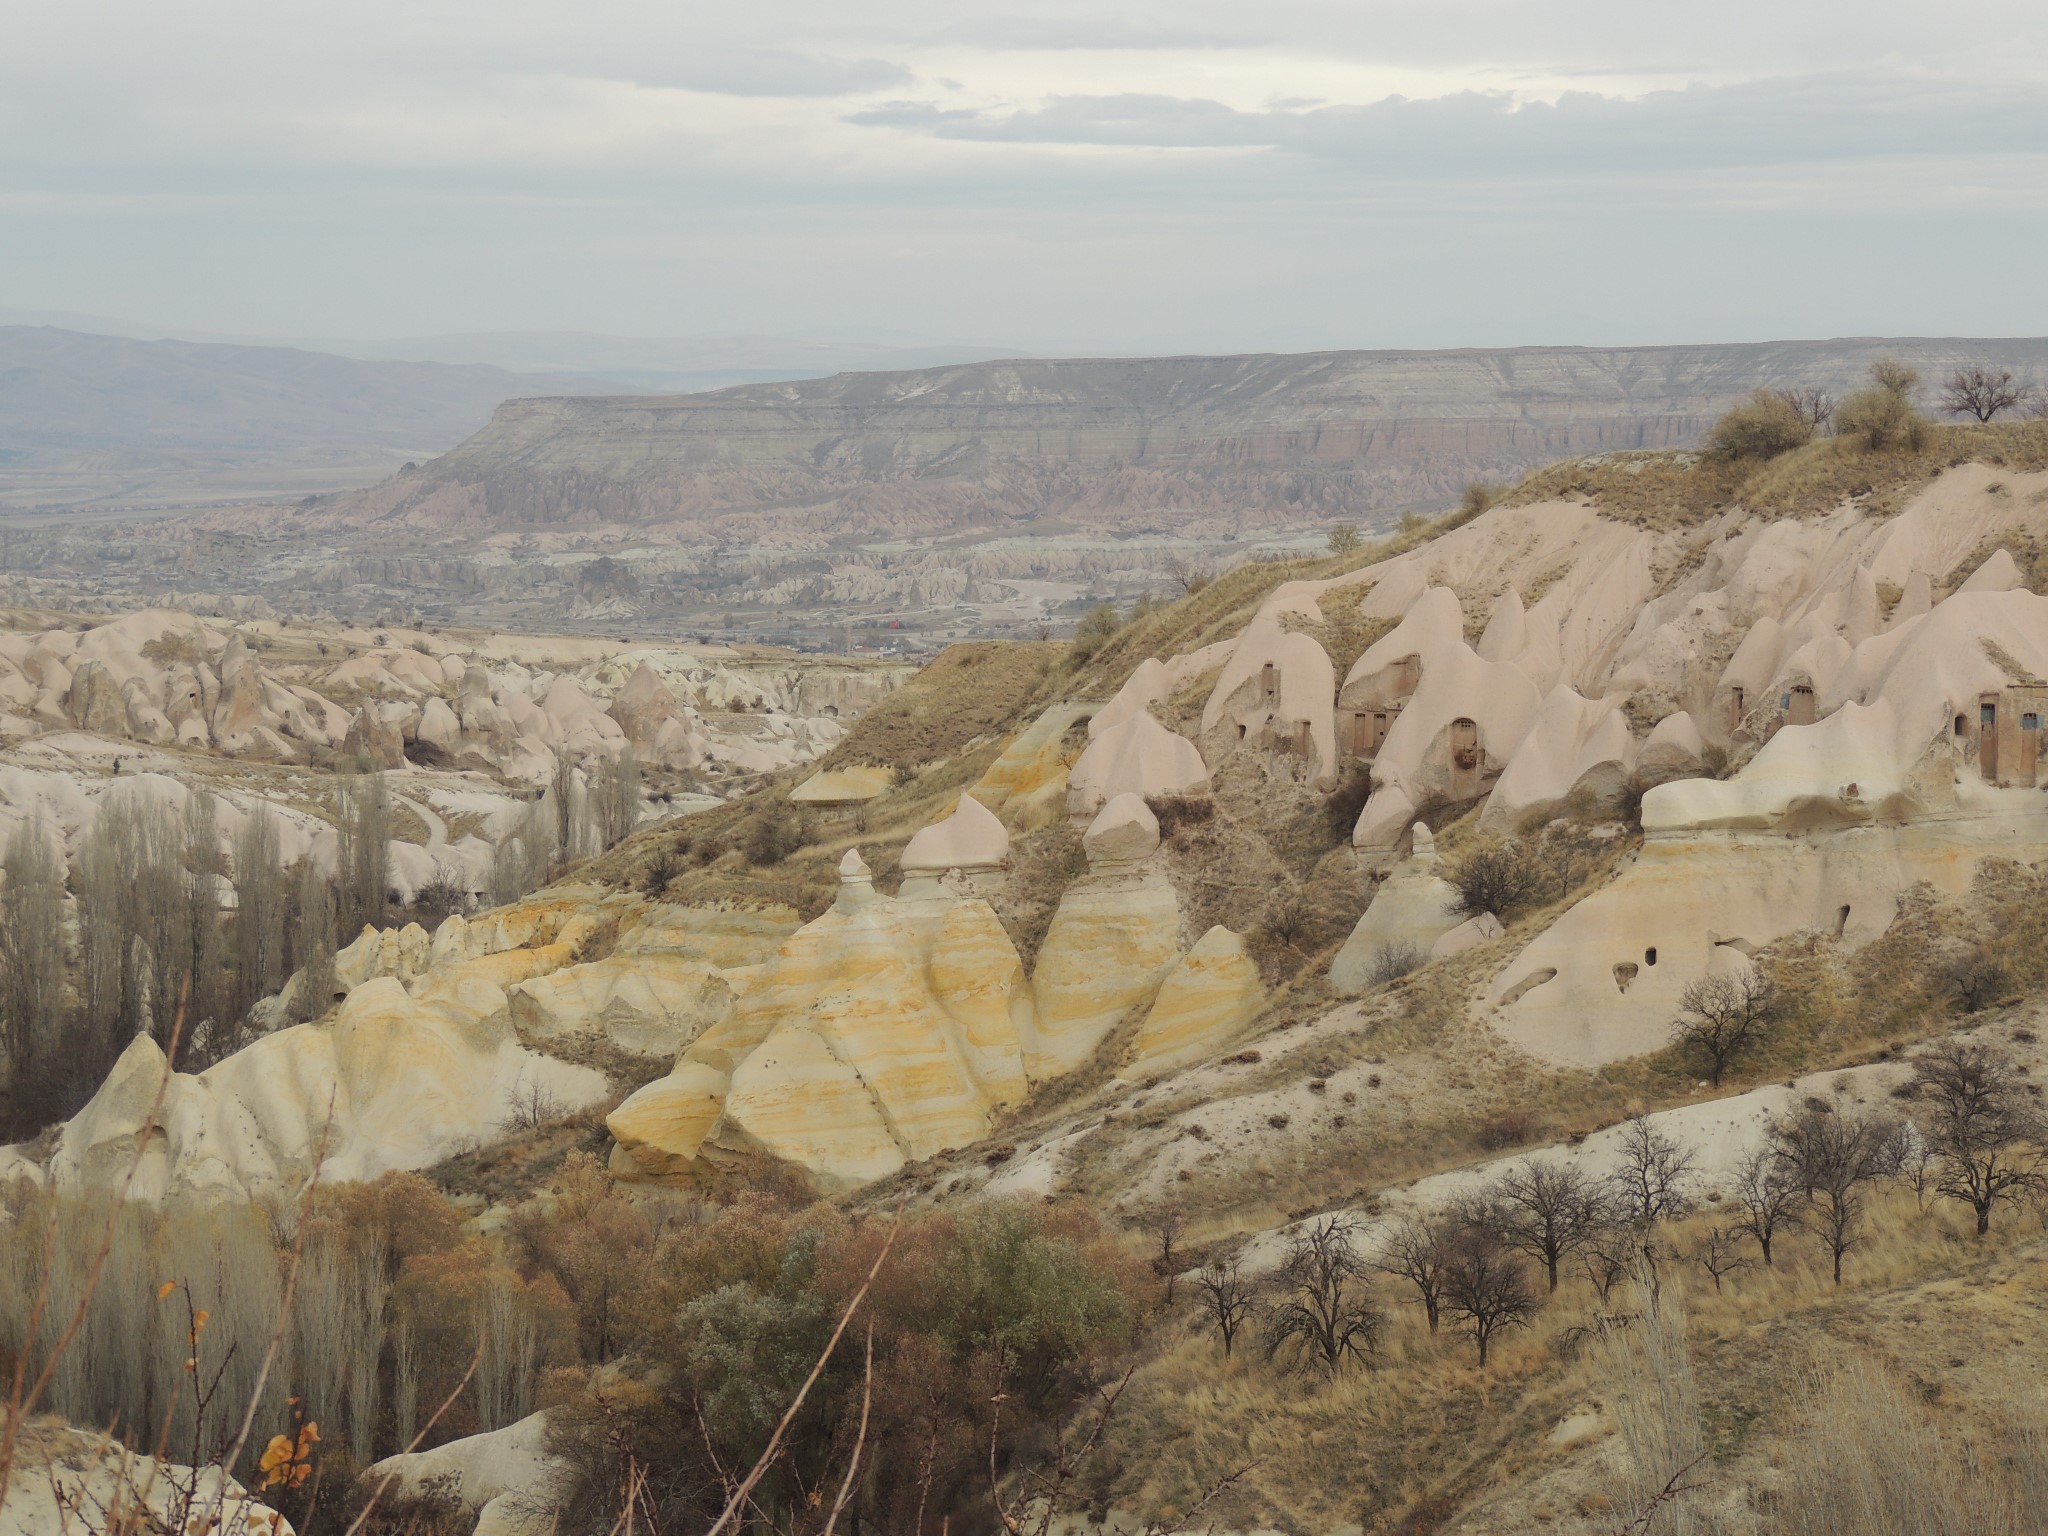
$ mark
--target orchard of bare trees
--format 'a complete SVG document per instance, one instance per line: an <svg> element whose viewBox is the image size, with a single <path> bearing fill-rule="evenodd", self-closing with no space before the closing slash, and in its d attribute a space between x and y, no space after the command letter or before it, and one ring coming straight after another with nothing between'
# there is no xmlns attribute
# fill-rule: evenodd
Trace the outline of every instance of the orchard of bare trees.
<svg viewBox="0 0 2048 1536"><path fill-rule="evenodd" d="M1711 1181L1701 1170L1701 1153L1646 1115L1624 1121L1599 1159L1559 1152L1533 1154L1447 1202L1376 1222L1345 1214L1318 1217L1295 1230L1276 1263L1254 1272L1241 1257L1213 1256L1198 1275L1197 1304L1227 1354L1248 1328L1264 1336L1267 1355L1327 1374L1374 1363L1388 1328L1384 1288L1418 1306L1429 1334L1462 1333L1482 1366L1499 1336L1530 1325L1567 1279L1581 1278L1604 1304L1622 1280L1690 1269L1719 1292L1746 1270L1776 1270L1792 1241L1805 1245L1834 1285L1842 1285L1871 1236L1872 1205L1891 1189L1912 1189L1919 1200L1952 1202L1982 1236L2000 1211L2043 1195L2048 1128L2010 1055L1991 1043L1941 1042L1918 1052L1891 1108L1812 1099L1769 1124L1760 1142ZM1737 982L1693 1002L1744 1019L1767 1009Z"/></svg>

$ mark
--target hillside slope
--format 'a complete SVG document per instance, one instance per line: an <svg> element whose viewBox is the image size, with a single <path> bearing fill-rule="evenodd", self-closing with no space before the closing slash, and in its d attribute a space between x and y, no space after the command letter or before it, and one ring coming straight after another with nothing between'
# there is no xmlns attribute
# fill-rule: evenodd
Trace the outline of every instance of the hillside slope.
<svg viewBox="0 0 2048 1536"><path fill-rule="evenodd" d="M1852 387L1878 355L1894 354L1933 378L1962 361L1992 360L2023 373L2048 368L2048 341L1858 340L1612 349L1564 348L999 362L728 389L694 397L509 401L485 429L414 476L330 499L295 524L340 529L393 521L425 530L622 522L697 525L706 537L875 538L1054 525L1090 529L1214 532L1369 518L1396 508L1447 504L1469 480L1505 477L1567 455L1689 445L1730 401L1758 385Z"/></svg>

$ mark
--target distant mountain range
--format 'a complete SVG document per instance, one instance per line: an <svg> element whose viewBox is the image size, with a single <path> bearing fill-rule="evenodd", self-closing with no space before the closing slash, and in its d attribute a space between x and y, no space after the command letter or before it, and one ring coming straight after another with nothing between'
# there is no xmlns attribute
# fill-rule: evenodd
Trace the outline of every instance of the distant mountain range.
<svg viewBox="0 0 2048 1536"><path fill-rule="evenodd" d="M1003 361L744 386L690 396L524 399L507 402L483 430L439 459L382 485L332 496L300 514L306 526L443 531L620 523L690 526L709 540L861 540L1076 528L1222 535L1341 520L1380 521L1401 508L1446 506L1473 479L1504 479L1565 456L1696 443L1725 407L1758 385L1854 388L1878 357L1891 354L1919 368L1931 386L1957 364L1985 360L2048 379L2048 340L1860 339L1716 345Z"/></svg>
<svg viewBox="0 0 2048 1536"><path fill-rule="evenodd" d="M648 340L571 332L477 333L376 341L309 339L288 342L186 333L94 315L0 309L0 511L173 509L311 494L376 483L409 462L443 453L487 423L498 404L513 397L685 393L751 382L818 377L850 369L912 368L988 356L1003 350L902 342L736 335Z"/></svg>
<svg viewBox="0 0 2048 1536"><path fill-rule="evenodd" d="M491 366L349 359L300 349L124 338L39 326L0 326L0 507L178 505L327 490L377 480L410 459L430 458L476 432L510 396L622 390L625 384L562 374L523 374Z"/></svg>

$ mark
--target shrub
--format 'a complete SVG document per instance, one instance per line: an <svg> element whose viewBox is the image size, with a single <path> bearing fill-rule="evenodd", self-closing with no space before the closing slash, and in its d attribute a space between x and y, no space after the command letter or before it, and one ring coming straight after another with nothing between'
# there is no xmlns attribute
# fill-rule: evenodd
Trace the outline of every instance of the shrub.
<svg viewBox="0 0 2048 1536"><path fill-rule="evenodd" d="M1760 388L1720 417L1709 436L1709 445L1712 452L1729 459L1768 459L1803 445L1811 439L1815 427L1791 396L1782 391Z"/></svg>
<svg viewBox="0 0 2048 1536"><path fill-rule="evenodd" d="M1534 1117L1524 1109L1507 1109L1494 1114L1481 1121L1475 1133L1475 1141L1484 1152L1496 1152L1527 1143L1533 1138L1535 1131Z"/></svg>
<svg viewBox="0 0 2048 1536"><path fill-rule="evenodd" d="M1842 401L1833 418L1837 435L1861 439L1867 448L1878 451L1902 446L1917 451L1926 445L1927 424L1914 407L1912 397L1919 381L1916 371L1885 357L1871 367L1872 386L1852 393Z"/></svg>
<svg viewBox="0 0 2048 1536"><path fill-rule="evenodd" d="M1419 944L1412 942L1397 942L1380 946L1374 953L1367 971L1367 986L1376 987L1388 984L1414 972L1426 962L1428 956Z"/></svg>
<svg viewBox="0 0 2048 1536"><path fill-rule="evenodd" d="M749 862L757 866L770 866L780 863L804 844L805 839L800 820L787 808L769 807L756 816L747 825L744 847Z"/></svg>
<svg viewBox="0 0 2048 1536"><path fill-rule="evenodd" d="M1216 807L1213 799L1205 795L1161 795L1147 798L1146 803L1158 822L1162 839L1170 838L1184 827L1202 825L1213 819Z"/></svg>
<svg viewBox="0 0 2048 1536"><path fill-rule="evenodd" d="M1069 658L1076 663L1084 663L1096 655L1122 626L1114 608L1108 601L1099 601L1085 614L1077 626L1070 645Z"/></svg>
<svg viewBox="0 0 2048 1536"><path fill-rule="evenodd" d="M1455 520L1460 523L1482 514L1498 503L1507 493L1507 487L1476 481L1467 484L1454 515Z"/></svg>
<svg viewBox="0 0 2048 1536"><path fill-rule="evenodd" d="M1362 541L1358 528L1354 524L1342 523L1332 528L1328 538L1328 549L1332 555L1346 555L1354 552L1361 547Z"/></svg>
<svg viewBox="0 0 2048 1536"><path fill-rule="evenodd" d="M1534 898L1542 882L1544 870L1528 846L1518 841L1505 840L1481 844L1468 851L1447 873L1448 882L1459 892L1455 910L1468 916L1489 912L1504 921Z"/></svg>

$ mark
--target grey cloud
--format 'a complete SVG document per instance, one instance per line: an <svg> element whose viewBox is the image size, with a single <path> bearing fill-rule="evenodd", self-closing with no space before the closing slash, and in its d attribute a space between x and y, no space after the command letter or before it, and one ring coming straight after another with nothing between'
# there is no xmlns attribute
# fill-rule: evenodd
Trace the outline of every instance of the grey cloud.
<svg viewBox="0 0 2048 1536"><path fill-rule="evenodd" d="M964 113L909 100L850 115L853 122L987 142L1214 149L1264 148L1417 176L1492 174L1503 170L1594 174L1622 170L1697 170L1927 154L2048 151L2048 93L2038 89L1954 89L1914 81L1822 76L1652 93L1634 100L1586 92L1568 92L1555 103L1516 104L1505 93L1467 92L1424 101L1392 97L1373 104L1322 106L1307 110L1244 111L1213 101L1140 94L1062 97L1029 111Z"/></svg>

